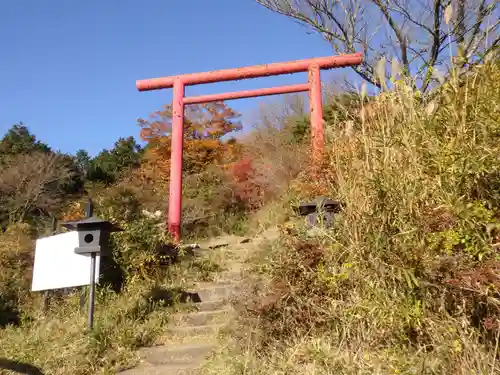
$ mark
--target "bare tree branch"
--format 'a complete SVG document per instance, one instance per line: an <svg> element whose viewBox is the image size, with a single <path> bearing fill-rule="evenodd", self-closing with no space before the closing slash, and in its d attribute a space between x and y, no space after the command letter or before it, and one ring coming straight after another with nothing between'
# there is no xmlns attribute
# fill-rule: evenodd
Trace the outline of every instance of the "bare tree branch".
<svg viewBox="0 0 500 375"><path fill-rule="evenodd" d="M374 0L374 2L380 9L392 30L393 30L399 43L401 52L401 56L402 62L405 68L406 72L409 72L408 46L407 37L403 33L399 26L395 22L390 13L386 4L383 4L382 0Z"/></svg>
<svg viewBox="0 0 500 375"><path fill-rule="evenodd" d="M482 0L478 8L477 17L476 16L476 21L474 24L468 45L466 47L464 52L466 57L469 56L469 52L476 37L479 34L482 21L488 14L488 9L486 6L486 0Z"/></svg>
<svg viewBox="0 0 500 375"><path fill-rule="evenodd" d="M441 0L434 0L434 17L432 37L432 45L430 54L427 64L426 62L427 71L424 80L423 84L422 91L425 92L429 86L431 79L432 74L432 70L437 62L442 41L439 30L440 30L442 20L441 9Z"/></svg>
<svg viewBox="0 0 500 375"><path fill-rule="evenodd" d="M0 173L0 207L8 212L3 212L3 215L8 215L9 222L23 221L28 213L36 214L47 213L58 208L62 198L62 184L69 180L72 176L72 172L61 161L60 157L56 154L38 153L31 154L22 154L7 159ZM4 222L5 218L0 218Z"/></svg>
<svg viewBox="0 0 500 375"><path fill-rule="evenodd" d="M418 82L418 89L425 93L430 89L433 73L437 66L443 65L461 68L466 67L487 51L490 53L498 43L495 32L496 24L492 27L489 18L498 10L499 0L303 0L255 0L261 5L279 14L289 17L319 33L332 47L336 53L366 52L362 66L352 67L357 74L370 83L381 88L374 74L374 67L381 56L389 60L396 58L403 66L413 82ZM446 24L444 17L444 9L449 5L453 7L453 15L451 24ZM492 38L493 45L482 43L487 37Z"/></svg>
<svg viewBox="0 0 500 375"><path fill-rule="evenodd" d="M456 31L456 40L458 47L458 54L459 59L465 59L465 45L464 45L466 33L466 26L465 22L466 22L465 16L466 0L456 0L456 17L454 23L454 27Z"/></svg>
<svg viewBox="0 0 500 375"><path fill-rule="evenodd" d="M257 0L257 2L268 9L280 14L294 19L318 32L323 38L329 42L337 53L353 53L362 48L366 51L368 47L367 41L359 38L362 27L357 28L361 23L355 10L360 7L355 6L357 0L348 0L352 11L348 11L346 7L342 3L325 0L302 0L298 1L290 0ZM375 86L380 87L373 75L373 70L371 65L364 60L362 66L351 67L357 74ZM345 7L342 9L343 17L335 13L334 8Z"/></svg>

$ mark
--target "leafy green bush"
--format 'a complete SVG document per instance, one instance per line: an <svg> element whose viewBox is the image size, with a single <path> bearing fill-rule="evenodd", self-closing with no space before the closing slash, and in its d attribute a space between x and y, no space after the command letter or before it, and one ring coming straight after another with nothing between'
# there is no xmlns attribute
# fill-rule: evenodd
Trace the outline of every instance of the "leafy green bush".
<svg viewBox="0 0 500 375"><path fill-rule="evenodd" d="M205 172L185 176L183 194L183 207L182 230L184 239L188 240L190 239L208 237L221 234L221 233L238 232L243 228L248 209L244 201L239 198L234 192L226 173L219 167L213 166L207 168Z"/></svg>
<svg viewBox="0 0 500 375"><path fill-rule="evenodd" d="M122 278L122 282L133 282L137 280L154 280L161 277L161 266L167 260L162 257L167 256L166 251L171 242L162 216L147 215L143 211L141 204L133 191L122 186L104 189L95 199L97 215L116 224L122 231L112 234L110 240L110 246L112 250L112 259L104 260L103 273L115 282Z"/></svg>

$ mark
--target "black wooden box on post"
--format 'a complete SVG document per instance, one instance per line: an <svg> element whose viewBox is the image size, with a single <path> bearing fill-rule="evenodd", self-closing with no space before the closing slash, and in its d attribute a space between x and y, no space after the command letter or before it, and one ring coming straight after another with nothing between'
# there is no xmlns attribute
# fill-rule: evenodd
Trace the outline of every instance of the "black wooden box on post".
<svg viewBox="0 0 500 375"><path fill-rule="evenodd" d="M122 229L110 222L94 216L77 221L64 223L63 222L62 226L68 229L77 231L79 236L79 247L75 248L75 253L85 255L83 254L89 255L95 253L103 256L108 255L109 247L108 243L110 234L114 232L122 231Z"/></svg>
<svg viewBox="0 0 500 375"><path fill-rule="evenodd" d="M77 230L79 239L79 246L74 249L75 253L85 256L91 256L89 295L89 301L88 324L90 330L93 326L94 306L95 276L96 270L96 256L107 256L111 255L109 250L109 237L112 232L123 231L120 228L108 221L92 216L81 220L62 224L62 226L70 230Z"/></svg>
<svg viewBox="0 0 500 375"><path fill-rule="evenodd" d="M321 197L322 198L317 198L313 201L308 203L301 203L297 208L296 206L296 211L302 216L306 216L308 226L313 227L318 225L322 223L328 228L332 227L333 223L334 214L341 212L343 208L343 204L339 201Z"/></svg>

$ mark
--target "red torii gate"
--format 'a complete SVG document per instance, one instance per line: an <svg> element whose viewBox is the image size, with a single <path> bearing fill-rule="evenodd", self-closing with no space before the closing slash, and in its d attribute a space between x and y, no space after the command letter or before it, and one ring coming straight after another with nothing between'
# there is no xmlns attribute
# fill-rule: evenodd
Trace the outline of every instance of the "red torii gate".
<svg viewBox="0 0 500 375"><path fill-rule="evenodd" d="M168 229L176 242L180 241L181 233L182 174L184 105L244 98L309 91L313 157L316 161L321 158L324 146L324 139L322 111L322 99L320 70L351 66L361 64L363 55L360 53L342 55L308 59L231 69L220 70L135 81L138 91L148 91L169 88L173 88L172 117L172 138L170 183L168 221ZM306 71L309 73L308 83L277 87L192 97L185 97L185 86L245 79L294 73Z"/></svg>

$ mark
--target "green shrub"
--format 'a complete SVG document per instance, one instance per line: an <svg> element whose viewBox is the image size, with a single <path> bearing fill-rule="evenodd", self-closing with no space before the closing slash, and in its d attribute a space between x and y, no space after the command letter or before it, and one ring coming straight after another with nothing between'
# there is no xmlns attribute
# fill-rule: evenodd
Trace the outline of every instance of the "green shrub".
<svg viewBox="0 0 500 375"><path fill-rule="evenodd" d="M95 210L97 215L116 224L122 231L112 234L110 240L110 246L112 250L112 259L104 260L103 269L104 274L108 273L110 279L116 282L123 277L123 282L133 282L137 280L156 280L162 277L162 265L164 261L165 249L170 247L171 242L162 216L148 215L148 211L144 210L136 194L131 190L121 186L102 190L94 200L96 204Z"/></svg>

